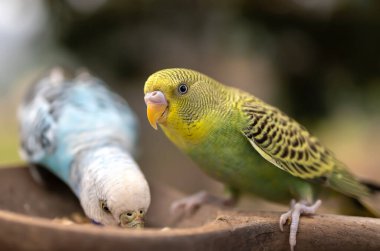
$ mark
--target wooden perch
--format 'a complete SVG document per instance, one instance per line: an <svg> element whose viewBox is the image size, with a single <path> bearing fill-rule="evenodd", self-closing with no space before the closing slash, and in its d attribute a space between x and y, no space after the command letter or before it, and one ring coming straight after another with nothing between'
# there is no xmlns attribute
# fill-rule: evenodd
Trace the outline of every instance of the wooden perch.
<svg viewBox="0 0 380 251"><path fill-rule="evenodd" d="M125 230L108 227L99 227L88 225L75 225L65 226L46 220L27 217L0 211L0 242L4 250L92 250L155 250L172 251L208 250L289 250L288 237L288 227L285 232L279 232L278 221L278 214L274 213L258 216L247 215L225 211L220 212L216 219L201 227L176 229L152 229L148 228L142 231ZM376 219L327 215L312 216L302 218L297 240L296 250L380 250L380 220Z"/></svg>
<svg viewBox="0 0 380 251"><path fill-rule="evenodd" d="M87 224L63 225L51 219L66 216L71 213L81 211L77 200L69 190L61 183L49 189L41 186L32 180L26 168L8 168L0 170L0 190L2 195L0 199L0 250L89 250L93 251L102 250L147 250L162 251L214 250L290 250L288 241L289 233L289 226L285 226L285 232L280 232L278 224L280 213L246 212L241 212L234 210L223 210L210 206L202 207L193 217L177 221L175 227L163 228L169 225L173 218L167 210L171 202L181 196L178 192L160 184L151 183L152 197L152 204L147 219L147 228L141 231L127 230L114 227L103 227ZM302 217L297 237L296 250L367 250L380 250L380 219L331 215L317 215L308 217Z"/></svg>
<svg viewBox="0 0 380 251"><path fill-rule="evenodd" d="M315 215L307 217L302 216L300 225L297 236L297 243L296 250L380 250L380 220L371 218L342 216L334 215ZM219 212L216 220L204 227L218 227L226 232L226 243L221 245L220 248L230 245L231 250L290 250L289 245L289 226L286 226L284 232L281 232L279 228L279 221L280 213L270 213L250 212L249 214L239 213L231 213L230 210L225 212Z"/></svg>
<svg viewBox="0 0 380 251"><path fill-rule="evenodd" d="M239 212L235 210L221 210L211 206L201 207L198 213L192 217L179 222L178 227L193 227L182 231L186 231L189 235L190 240L198 250L290 250L289 243L289 225L285 226L284 233L279 230L279 221L280 213L270 212ZM334 215L314 215L312 216L302 216L298 232L296 250L380 250L380 219L361 217L357 217ZM201 239L205 239L202 244L197 242ZM194 225L204 225L201 227L194 228ZM177 230L173 230L172 234L176 233Z"/></svg>

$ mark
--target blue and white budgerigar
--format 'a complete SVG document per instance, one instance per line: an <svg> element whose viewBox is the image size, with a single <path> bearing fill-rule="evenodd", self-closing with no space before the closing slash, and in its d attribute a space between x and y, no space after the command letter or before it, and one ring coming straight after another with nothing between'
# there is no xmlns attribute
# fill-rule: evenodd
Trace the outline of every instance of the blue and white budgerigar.
<svg viewBox="0 0 380 251"><path fill-rule="evenodd" d="M86 72L80 74L72 78L65 77L65 72L60 68L54 68L44 77L31 87L19 109L19 116L21 136L21 156L27 161L34 165L43 166L62 180L69 186L79 199L85 214L94 221L103 225L117 225L128 228L138 228L144 226L144 217L150 204L150 191L146 179L131 155L135 151L137 138L137 121L135 115L123 99L106 88L102 81ZM32 174L38 175L38 168L34 168Z"/></svg>

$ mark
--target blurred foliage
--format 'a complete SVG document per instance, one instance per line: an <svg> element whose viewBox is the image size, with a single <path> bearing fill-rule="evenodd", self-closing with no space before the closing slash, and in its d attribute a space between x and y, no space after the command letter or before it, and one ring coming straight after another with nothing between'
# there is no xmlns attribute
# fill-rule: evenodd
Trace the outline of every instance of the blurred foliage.
<svg viewBox="0 0 380 251"><path fill-rule="evenodd" d="M367 97L373 89L372 84L377 81L380 68L380 5L379 1L329 0L223 1L154 1L146 0L124 3L117 1L107 1L102 8L91 14L84 15L75 11L66 4L52 1L51 8L54 12L56 26L59 33L59 41L89 66L99 71L108 71L120 78L145 77L146 73L163 67L180 66L189 66L200 70L214 72L213 67L219 59L228 60L228 56L237 55L248 60L260 56L271 62L274 73L280 80L278 97L285 98L291 112L297 116L316 117L328 115L332 107L344 103L353 103L367 111L371 105ZM239 73L237 69L229 79L232 85ZM339 94L331 97L330 93Z"/></svg>
<svg viewBox="0 0 380 251"><path fill-rule="evenodd" d="M73 69L84 66L105 80L117 91L125 96L140 118L142 126L141 153L140 162L148 177L162 179L185 190L197 191L200 187L216 186L207 178L159 132L153 131L146 121L142 89L146 77L158 69L172 67L185 67L199 70L226 84L242 88L279 107L307 126L334 150L341 159L353 167L354 171L365 177L379 176L377 166L380 160L379 127L380 115L380 0L327 0L215 1L133 0L129 1L105 0L67 0L63 1L41 0L40 13L46 16L34 30L22 51L23 67L18 63L10 64L7 60L0 61L0 68L13 66L6 81L0 82L0 101L5 108L0 109L0 163L8 163L16 161L17 132L14 111L26 86L30 84L40 72L54 64L62 64ZM1 19L0 15L0 41L8 39L1 31ZM32 9L24 3L24 13ZM11 90L12 95L4 95L6 90ZM177 177L188 177L185 181Z"/></svg>

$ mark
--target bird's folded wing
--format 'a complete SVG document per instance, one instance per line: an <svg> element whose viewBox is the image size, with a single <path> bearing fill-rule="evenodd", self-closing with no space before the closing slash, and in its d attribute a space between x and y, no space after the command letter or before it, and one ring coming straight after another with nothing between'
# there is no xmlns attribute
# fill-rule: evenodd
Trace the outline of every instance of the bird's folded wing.
<svg viewBox="0 0 380 251"><path fill-rule="evenodd" d="M248 139L254 148L266 159L276 166L286 171L295 176L305 179L317 179L322 177L333 169L336 163L335 157L329 150L322 146L316 137L314 137L302 126L277 109L266 104L258 100L248 99L243 103L242 108L244 116L247 120L247 126L243 129L243 133Z"/></svg>
<svg viewBox="0 0 380 251"><path fill-rule="evenodd" d="M368 195L368 189L358 181L349 171L343 163L336 159L333 153L322 145L317 138L313 136L302 126L277 109L268 105L261 101L256 99L247 99L242 106L243 115L247 121L247 125L242 131L252 145L260 154L264 158L276 166L299 178L311 180L324 184L344 194L357 198Z"/></svg>
<svg viewBox="0 0 380 251"><path fill-rule="evenodd" d="M51 101L55 99L49 99L49 95L43 95L39 91L34 93L39 96L34 97L23 104L19 109L19 113L21 145L20 151L23 159L29 162L37 163L48 154L53 152L55 148L55 133L54 133L59 115L60 105Z"/></svg>

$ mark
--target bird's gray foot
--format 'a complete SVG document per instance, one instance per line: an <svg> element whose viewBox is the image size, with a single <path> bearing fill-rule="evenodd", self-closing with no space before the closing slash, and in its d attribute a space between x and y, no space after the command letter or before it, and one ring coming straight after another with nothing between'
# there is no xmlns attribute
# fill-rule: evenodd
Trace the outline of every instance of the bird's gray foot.
<svg viewBox="0 0 380 251"><path fill-rule="evenodd" d="M211 204L219 206L233 206L236 202L235 198L221 198L211 194L205 191L200 191L200 192L173 202L171 206L170 210L172 214L177 214L180 212L186 215L190 215L192 214L203 205L206 204Z"/></svg>
<svg viewBox="0 0 380 251"><path fill-rule="evenodd" d="M317 200L314 204L310 205L307 205L307 202L303 201L297 202L296 204L295 200L291 200L291 206L289 211L281 215L279 223L281 231L283 231L283 225L289 220L291 221L290 230L289 242L291 249L291 251L294 251L294 248L296 244L296 236L298 228L299 223L299 219L302 214L314 214L316 211L320 206L322 202L321 200Z"/></svg>

